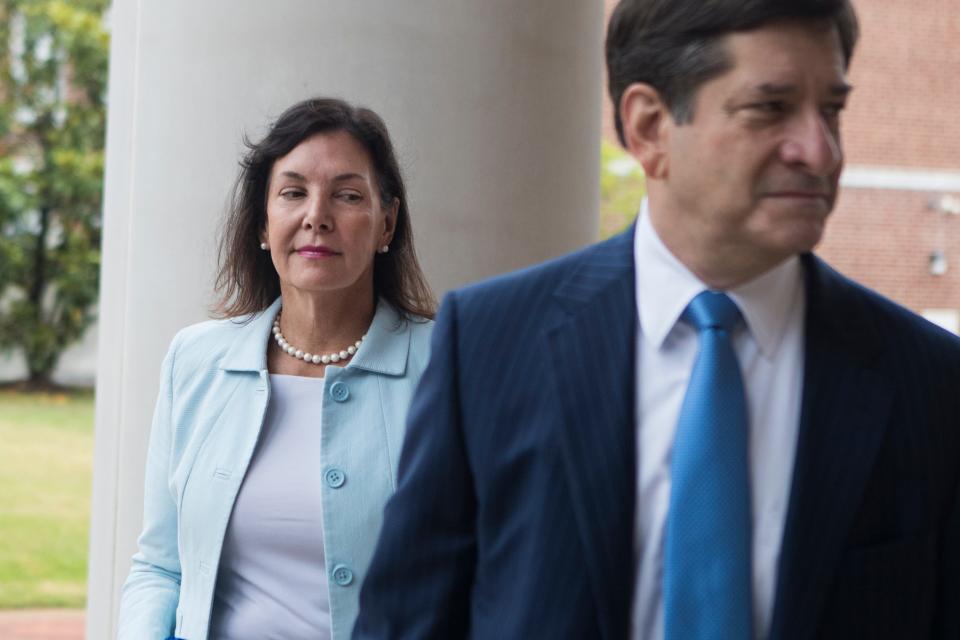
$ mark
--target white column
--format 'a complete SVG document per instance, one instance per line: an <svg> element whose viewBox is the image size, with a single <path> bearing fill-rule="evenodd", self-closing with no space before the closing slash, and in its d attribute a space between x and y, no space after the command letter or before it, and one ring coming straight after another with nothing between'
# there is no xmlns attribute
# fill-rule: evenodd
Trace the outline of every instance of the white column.
<svg viewBox="0 0 960 640"><path fill-rule="evenodd" d="M439 294L456 285L551 257L593 241L597 229L603 5L579 0L425 0L398 2L365 0L191 1L115 0L111 12L112 43L97 393L93 514L91 533L87 638L113 637L119 593L141 523L144 456L162 356L176 329L207 317L215 259L215 236L237 168L243 133L258 139L266 123L297 100L316 95L337 96L373 108L384 117L397 145L409 188L416 243L427 275Z"/></svg>

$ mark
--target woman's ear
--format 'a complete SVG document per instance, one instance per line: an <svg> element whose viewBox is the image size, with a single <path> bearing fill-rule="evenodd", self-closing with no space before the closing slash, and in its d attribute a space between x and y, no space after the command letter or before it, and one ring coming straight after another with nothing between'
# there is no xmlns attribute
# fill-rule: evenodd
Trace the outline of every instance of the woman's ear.
<svg viewBox="0 0 960 640"><path fill-rule="evenodd" d="M660 179L667 177L668 167L667 143L669 136L669 127L672 122L669 112L656 89L645 83L635 83L627 87L621 98L619 107L626 149L638 161L649 178Z"/></svg>
<svg viewBox="0 0 960 640"><path fill-rule="evenodd" d="M395 197L390 206L384 209L384 229L381 238L380 246L389 246L393 238L395 231L399 207L400 201Z"/></svg>
<svg viewBox="0 0 960 640"><path fill-rule="evenodd" d="M264 243L269 247L269 236L268 238L266 223L260 229L258 233L258 242L260 243L260 247L263 248Z"/></svg>

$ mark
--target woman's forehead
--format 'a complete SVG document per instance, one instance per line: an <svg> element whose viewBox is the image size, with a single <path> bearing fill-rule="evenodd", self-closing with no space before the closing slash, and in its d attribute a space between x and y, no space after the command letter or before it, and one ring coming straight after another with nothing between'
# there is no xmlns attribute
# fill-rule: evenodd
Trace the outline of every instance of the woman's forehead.
<svg viewBox="0 0 960 640"><path fill-rule="evenodd" d="M366 149L351 135L343 131L316 133L298 144L288 153L275 161L271 173L275 177L282 175L307 180L321 178L329 180L335 179L342 180L351 178L369 180L371 173L371 162Z"/></svg>

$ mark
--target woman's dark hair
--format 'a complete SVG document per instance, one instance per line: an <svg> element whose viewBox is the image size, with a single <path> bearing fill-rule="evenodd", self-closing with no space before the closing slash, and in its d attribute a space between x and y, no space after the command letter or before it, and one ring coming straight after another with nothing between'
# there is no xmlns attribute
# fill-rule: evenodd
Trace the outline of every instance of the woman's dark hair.
<svg viewBox="0 0 960 640"><path fill-rule="evenodd" d="M318 133L345 132L354 138L367 152L372 163L382 207L391 207L395 199L399 202L394 233L388 253L376 253L374 260L374 288L376 295L387 301L405 318L420 316L430 318L434 316L436 302L416 257L405 188L392 143L383 120L373 110L354 106L342 100L327 98L313 98L297 103L286 110L273 124L264 138L256 144L244 137L248 152L240 163L241 169L234 188L232 202L221 234L217 277L214 286L220 298L214 309L219 317L233 317L258 312L267 308L280 294L279 278L268 253L259 248L260 234L266 223L266 208L268 185L274 163L306 139Z"/></svg>
<svg viewBox="0 0 960 640"><path fill-rule="evenodd" d="M607 32L606 51L609 91L613 106L615 125L620 142L624 143L623 125L619 112L620 99L629 85L640 82L648 84L656 90L676 121L682 125L693 118L693 99L698 88L705 82L727 71L733 63L721 43L723 36L736 32L748 31L779 20L824 21L837 29L846 65L850 61L858 36L858 24L851 0L621 0L611 16Z"/></svg>

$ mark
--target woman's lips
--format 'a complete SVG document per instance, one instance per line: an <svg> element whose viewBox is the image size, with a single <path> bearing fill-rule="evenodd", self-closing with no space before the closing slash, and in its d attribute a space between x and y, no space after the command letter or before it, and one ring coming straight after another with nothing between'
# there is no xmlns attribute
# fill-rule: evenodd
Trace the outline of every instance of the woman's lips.
<svg viewBox="0 0 960 640"><path fill-rule="evenodd" d="M298 255L310 259L318 259L331 257L339 255L339 252L334 251L326 247L318 246L306 246L298 249L297 250Z"/></svg>

